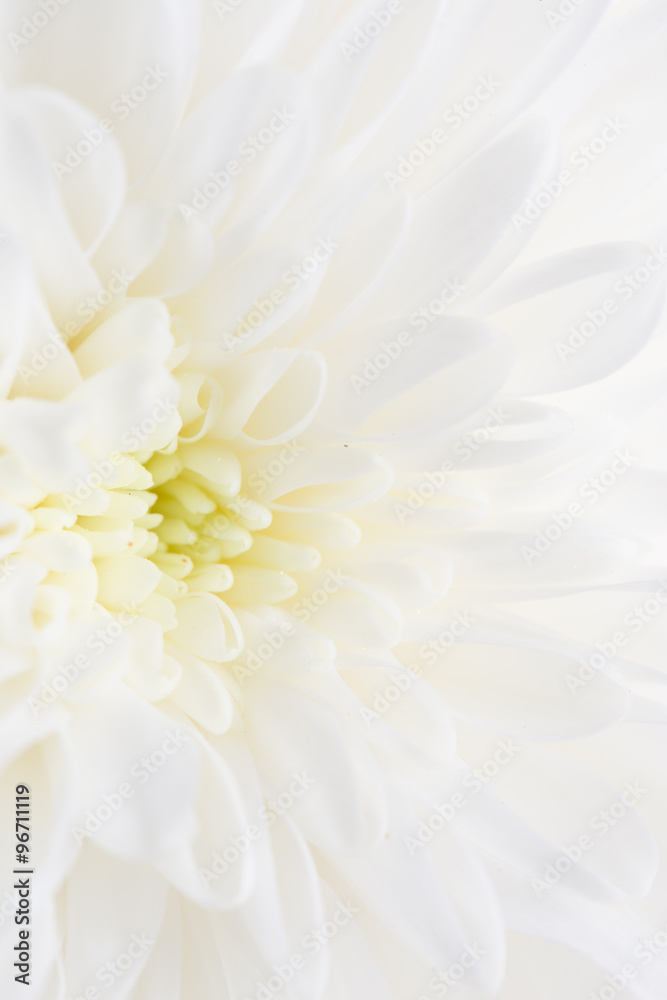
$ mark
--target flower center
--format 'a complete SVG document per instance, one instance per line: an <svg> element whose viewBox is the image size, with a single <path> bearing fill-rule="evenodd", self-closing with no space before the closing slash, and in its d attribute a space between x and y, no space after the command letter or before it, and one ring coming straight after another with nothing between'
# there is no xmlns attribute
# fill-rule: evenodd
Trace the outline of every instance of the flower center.
<svg viewBox="0 0 667 1000"><path fill-rule="evenodd" d="M47 580L49 595L55 582L63 592L63 610L88 611L95 602L111 613L154 620L165 633L177 629L194 606L190 598L197 597L200 607L216 607L232 618L237 609L281 604L293 598L301 588L312 589L323 552L357 545L360 530L340 514L271 510L242 492L243 471L238 457L228 445L215 440L184 441L178 433L169 445L159 451L116 453L93 464L95 470L70 493L49 495L27 512L21 533L28 536L17 551L26 552L52 572Z"/></svg>
<svg viewBox="0 0 667 1000"><path fill-rule="evenodd" d="M155 498L148 513L134 523L147 530L154 540L150 544L154 548L149 557L162 572L175 581L183 581L188 591L219 593L235 590L237 600L242 597L243 583L258 569L257 560L247 555L255 542L254 533L268 528L273 520L270 510L241 493L241 466L230 448L216 442L201 442L182 444L175 443L170 453L154 453L144 466L154 482L150 492ZM282 597L286 597L297 588L292 580Z"/></svg>

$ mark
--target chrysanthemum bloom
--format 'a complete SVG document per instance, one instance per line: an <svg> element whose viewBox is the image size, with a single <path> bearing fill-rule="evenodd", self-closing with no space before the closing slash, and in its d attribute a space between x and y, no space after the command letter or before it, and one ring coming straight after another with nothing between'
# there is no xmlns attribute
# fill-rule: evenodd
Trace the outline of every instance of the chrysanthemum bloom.
<svg viewBox="0 0 667 1000"><path fill-rule="evenodd" d="M6 0L1 9L0 207L1 357L0 450L2 854L2 994L41 1000L420 1000L448 996L530 1000L664 998L667 913L657 845L664 833L664 676L659 654L667 597L667 571L661 570L665 470L658 446L664 424L665 156L667 7L628 0L403 0L317 3L313 0Z"/></svg>

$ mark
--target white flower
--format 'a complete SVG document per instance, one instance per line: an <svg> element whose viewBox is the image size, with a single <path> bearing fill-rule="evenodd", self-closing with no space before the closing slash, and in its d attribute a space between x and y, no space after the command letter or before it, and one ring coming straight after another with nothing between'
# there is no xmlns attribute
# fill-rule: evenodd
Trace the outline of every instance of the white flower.
<svg viewBox="0 0 667 1000"><path fill-rule="evenodd" d="M506 999L665 994L666 916L655 877L665 828L660 723L665 721L663 668L657 654L667 583L662 567L665 474L658 433L664 413L663 301L667 258L663 217L664 11L649 3L600 0L346 3L164 0L42 0L34 7L12 0L3 5L0 188L0 525L0 751L3 763L2 976L19 997L104 1000L394 1000L473 995ZM20 936L15 910L30 912L29 937Z"/></svg>

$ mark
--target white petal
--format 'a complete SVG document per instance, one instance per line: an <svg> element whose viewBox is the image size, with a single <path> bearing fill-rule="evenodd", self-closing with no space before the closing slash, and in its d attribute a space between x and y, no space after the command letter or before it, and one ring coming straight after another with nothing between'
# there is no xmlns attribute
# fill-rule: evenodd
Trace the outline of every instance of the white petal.
<svg viewBox="0 0 667 1000"><path fill-rule="evenodd" d="M104 126L92 112L60 93L41 88L28 88L17 93L14 100L22 115L38 129L47 149L68 215L81 246L89 253L93 252L116 218L125 195L125 166L120 146L112 133L109 120L104 120Z"/></svg>
<svg viewBox="0 0 667 1000"><path fill-rule="evenodd" d="M5 71L12 83L37 83L63 91L113 123L115 136L123 148L133 181L156 163L183 109L191 77L190 59L198 24L197 7L191 2L152 0L138 12L129 0L122 0L111 8L97 0L87 7L65 6L49 17L48 30L38 31L26 46L20 36L11 58L6 60ZM3 29L4 34L21 31L21 16L25 13L18 0L13 0L4 10ZM125 59L118 59L118 53L131 34L138 42Z"/></svg>
<svg viewBox="0 0 667 1000"><path fill-rule="evenodd" d="M225 603L213 594L201 593L193 593L177 602L178 627L171 631L169 638L173 642L199 657L219 663L235 659L243 646L243 637L237 621L233 613Z"/></svg>
<svg viewBox="0 0 667 1000"><path fill-rule="evenodd" d="M41 287L58 324L63 326L75 318L77 307L84 306L86 298L99 290L99 283L79 244L65 211L60 190L38 132L30 123L23 120L19 109L5 100L0 119L0 139L6 152L3 162L1 185L4 196L0 201L0 211L3 223L14 231L30 249Z"/></svg>
<svg viewBox="0 0 667 1000"><path fill-rule="evenodd" d="M131 357L146 355L164 362L172 350L174 342L170 330L170 317L166 308L159 300L143 299L130 302L93 331L74 352L74 357L81 373L87 378L113 364Z"/></svg>
<svg viewBox="0 0 667 1000"><path fill-rule="evenodd" d="M308 426L323 397L326 380L326 369L322 356L315 352L277 351L256 352L242 357L221 369L217 376L224 392L225 406L213 430L214 436L227 439L239 438L240 447L258 445L271 446L294 438Z"/></svg>
<svg viewBox="0 0 667 1000"><path fill-rule="evenodd" d="M91 846L86 846L67 882L66 911L67 944L65 955L68 989L71 995L77 995L102 981L97 975L98 970L105 970L107 963L124 954L134 958L123 977L123 984L127 989L137 980L151 953L162 922L168 888L159 875L146 866L142 868L111 857Z"/></svg>
<svg viewBox="0 0 667 1000"><path fill-rule="evenodd" d="M282 450L278 447L247 455L244 462L249 484L258 498L270 501L280 510L292 511L343 510L360 505L383 494L391 483L392 473L388 463L379 455L356 449L331 448L309 449L295 443L292 450Z"/></svg>
<svg viewBox="0 0 667 1000"><path fill-rule="evenodd" d="M274 798L287 789L296 775L304 775L309 785L294 802L291 813L305 838L331 850L345 853L359 849L367 835L364 798L371 792L367 777L357 766L363 762L362 747L326 704L290 687L263 679L262 683L246 688L246 706L249 742L253 752L259 756L270 796Z"/></svg>
<svg viewBox="0 0 667 1000"><path fill-rule="evenodd" d="M75 823L78 841L89 838L117 857L135 861L153 859L166 855L193 833L194 821L192 810L198 771L198 755L193 740L180 726L120 685L101 702L86 705L77 711L72 723L72 733L81 762L81 799Z"/></svg>
<svg viewBox="0 0 667 1000"><path fill-rule="evenodd" d="M174 652L174 657L182 669L179 681L170 693L171 700L196 722L209 732L219 734L226 732L230 727L234 718L234 703L229 692L221 680L217 678L211 663L205 663L194 656L187 654L183 649Z"/></svg>

